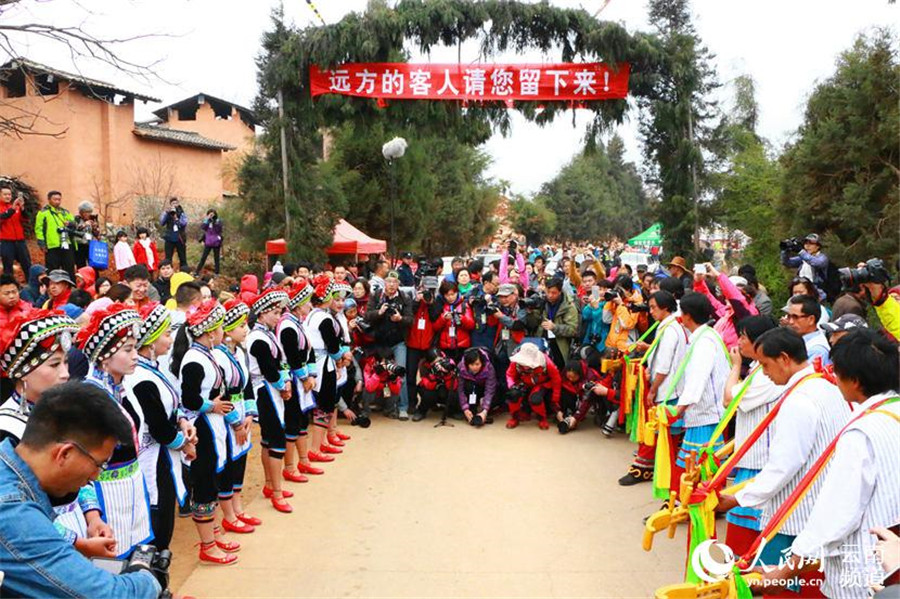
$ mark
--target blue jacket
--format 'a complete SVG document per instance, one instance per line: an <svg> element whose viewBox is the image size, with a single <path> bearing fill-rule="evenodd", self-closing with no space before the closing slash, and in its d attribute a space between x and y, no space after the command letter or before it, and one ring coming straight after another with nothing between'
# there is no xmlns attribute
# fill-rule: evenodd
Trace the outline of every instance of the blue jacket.
<svg viewBox="0 0 900 599"><path fill-rule="evenodd" d="M74 549L73 545L62 538L52 522L56 516L48 496L40 487L34 472L15 452L12 443L7 439L0 444L0 562L5 575L2 585L2 596L37 597L139 598L154 599L159 595L161 587L152 574L145 571L119 575L114 575L91 565L89 561Z"/></svg>
<svg viewBox="0 0 900 599"><path fill-rule="evenodd" d="M606 338L611 326L610 323L603 322L604 309L606 302L600 302L597 310L593 309L589 303L585 305L582 311L582 318L585 333L583 340L583 345L592 345L600 351L604 351Z"/></svg>
<svg viewBox="0 0 900 599"><path fill-rule="evenodd" d="M160 226L164 228L163 239L168 242L175 243L184 243L186 236L186 231L188 222L187 215L181 208L174 215L168 209L161 213L159 222Z"/></svg>

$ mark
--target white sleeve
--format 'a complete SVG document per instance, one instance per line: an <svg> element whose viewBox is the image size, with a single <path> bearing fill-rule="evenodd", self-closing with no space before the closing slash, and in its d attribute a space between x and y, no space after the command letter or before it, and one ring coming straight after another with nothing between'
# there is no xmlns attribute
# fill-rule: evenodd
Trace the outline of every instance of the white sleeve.
<svg viewBox="0 0 900 599"><path fill-rule="evenodd" d="M778 398L785 390L784 386L775 385L775 383L760 370L754 376L738 407L741 412L748 412L756 408L771 402ZM732 397L736 396L740 389L743 383L743 381L732 388Z"/></svg>
<svg viewBox="0 0 900 599"><path fill-rule="evenodd" d="M770 499L788 483L806 463L815 441L818 421L818 411L808 398L794 396L790 402L783 405L774 422L775 430L770 447L768 461L753 481L735 495L740 505L746 507L758 507Z"/></svg>
<svg viewBox="0 0 900 599"><path fill-rule="evenodd" d="M674 369L677 365L673 364L677 347L677 334L679 333L670 326L663 331L662 336L658 345L655 349L653 360L653 369L655 375L667 375L673 373Z"/></svg>
<svg viewBox="0 0 900 599"><path fill-rule="evenodd" d="M838 443L827 475L805 527L793 542L792 549L794 553L805 557L836 556L841 554L841 549L849 535L859 528L875 488L876 478L874 453L867 437L861 431L851 430L842 435Z"/></svg>
<svg viewBox="0 0 900 599"><path fill-rule="evenodd" d="M707 382L711 375L714 365L716 348L712 337L703 336L693 341L696 345L692 353L689 346L686 356L690 353L690 360L683 375L684 381L684 387L678 402L677 406L688 406L698 403L702 398Z"/></svg>

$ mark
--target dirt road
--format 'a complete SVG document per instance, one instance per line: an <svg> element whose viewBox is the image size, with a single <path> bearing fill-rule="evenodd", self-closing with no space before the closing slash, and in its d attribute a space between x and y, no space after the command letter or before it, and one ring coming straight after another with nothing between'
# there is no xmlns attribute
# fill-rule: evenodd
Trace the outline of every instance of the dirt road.
<svg viewBox="0 0 900 599"><path fill-rule="evenodd" d="M344 455L326 468L326 474L302 485L292 484L294 514L281 515L259 496L258 456L251 456L250 511L265 521L254 535L228 535L243 544L239 563L230 567L196 565L190 521L179 521L172 588L196 597L535 597L539 596L650 597L658 586L679 581L683 571L684 531L673 541L660 536L652 553L641 550L642 517L657 508L647 483L625 489L617 484L636 447L621 436L606 440L592 424L563 437L553 429L541 432L533 421L509 432L501 421L477 431L457 421L455 427L433 428L434 420L419 423L388 421L377 415L371 429L345 428L353 436Z"/></svg>

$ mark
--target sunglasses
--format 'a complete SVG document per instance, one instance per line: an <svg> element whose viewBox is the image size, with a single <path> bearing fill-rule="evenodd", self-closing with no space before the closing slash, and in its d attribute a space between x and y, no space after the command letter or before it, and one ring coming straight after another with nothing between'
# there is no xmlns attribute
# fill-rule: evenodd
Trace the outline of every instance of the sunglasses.
<svg viewBox="0 0 900 599"><path fill-rule="evenodd" d="M97 468L102 472L108 469L110 460L107 460L99 463L90 452L82 445L78 442L73 440L65 440L59 442L73 445L80 452L92 461L96 468Z"/></svg>

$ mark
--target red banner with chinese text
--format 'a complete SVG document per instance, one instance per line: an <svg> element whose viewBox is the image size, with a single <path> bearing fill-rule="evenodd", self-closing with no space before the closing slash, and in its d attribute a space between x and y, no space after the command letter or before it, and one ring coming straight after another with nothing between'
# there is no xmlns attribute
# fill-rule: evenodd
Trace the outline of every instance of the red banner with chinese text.
<svg viewBox="0 0 900 599"><path fill-rule="evenodd" d="M479 64L474 65L389 63L348 63L329 70L321 70L314 64L310 71L310 89L313 97L325 94L334 94L383 99L411 99L479 101L550 100L582 102L625 98L627 94L630 66L627 62L612 66L604 63L568 63L535 65Z"/></svg>

